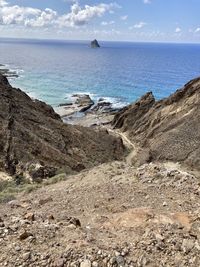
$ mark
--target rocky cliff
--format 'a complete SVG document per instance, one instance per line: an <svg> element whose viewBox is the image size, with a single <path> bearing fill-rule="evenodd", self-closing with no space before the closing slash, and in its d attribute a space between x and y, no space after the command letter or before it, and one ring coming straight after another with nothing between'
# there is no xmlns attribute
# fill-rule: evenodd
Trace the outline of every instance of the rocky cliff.
<svg viewBox="0 0 200 267"><path fill-rule="evenodd" d="M17 173L26 172L30 174L42 177L54 175L55 171L60 168L64 168L70 172L72 170L79 171L85 168L115 159L120 159L123 153L123 145L120 139L116 139L105 131L95 131L91 129L75 126L77 127L64 124L58 115L53 111L52 107L38 100L33 100L27 95L19 89L12 88L8 81L4 76L0 75L0 169L13 175Z"/></svg>
<svg viewBox="0 0 200 267"><path fill-rule="evenodd" d="M139 100L132 104L126 107L116 115L113 121L113 126L127 133L131 140L142 149L138 155L138 159L144 158L144 152L147 161L156 160L168 160L177 162L183 162L192 167L200 169L200 89L200 78L197 78L186 84L182 89L178 90L173 94L167 98L160 101L156 101L152 93L150 92L145 95Z"/></svg>

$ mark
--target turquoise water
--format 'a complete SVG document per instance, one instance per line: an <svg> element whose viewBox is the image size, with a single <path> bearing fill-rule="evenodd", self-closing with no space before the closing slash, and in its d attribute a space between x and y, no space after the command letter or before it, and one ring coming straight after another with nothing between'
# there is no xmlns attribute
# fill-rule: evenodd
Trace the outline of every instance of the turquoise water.
<svg viewBox="0 0 200 267"><path fill-rule="evenodd" d="M194 44L172 44L138 43L100 42L102 48L98 49L91 49L88 42L80 42L29 40L24 40L0 39L0 63L6 64L10 68L18 71L20 76L18 79L12 79L11 84L21 88L33 97L40 99L54 106L64 102L72 93L89 93L95 99L102 97L109 99L116 105L123 105L133 101L148 91L152 91L158 100L159 99L167 96L182 86L191 79L200 75L200 45Z"/></svg>

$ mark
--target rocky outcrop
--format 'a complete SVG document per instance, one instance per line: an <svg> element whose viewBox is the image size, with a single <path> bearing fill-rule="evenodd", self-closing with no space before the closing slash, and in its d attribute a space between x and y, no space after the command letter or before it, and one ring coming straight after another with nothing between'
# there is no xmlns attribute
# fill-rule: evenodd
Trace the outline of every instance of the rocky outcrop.
<svg viewBox="0 0 200 267"><path fill-rule="evenodd" d="M91 48L100 48L100 46L97 40L96 39L92 41L91 44Z"/></svg>
<svg viewBox="0 0 200 267"><path fill-rule="evenodd" d="M98 114L101 113L99 114L104 113L113 113L118 111L120 109L114 108L113 107L113 106L111 102L107 101L103 98L100 98L96 104L89 110L94 113L94 112Z"/></svg>
<svg viewBox="0 0 200 267"><path fill-rule="evenodd" d="M15 78L19 77L19 76L16 71L9 70L5 65L0 64L0 74L1 74L9 78Z"/></svg>
<svg viewBox="0 0 200 267"><path fill-rule="evenodd" d="M154 97L151 92L144 95L141 99L125 108L115 116L112 124L115 128L119 128L126 132L131 140L145 151L148 151L148 160L166 160L183 162L194 168L200 169L200 78L197 78L186 84L182 89L178 90L169 97L160 101L155 101Z"/></svg>
<svg viewBox="0 0 200 267"><path fill-rule="evenodd" d="M74 104L79 108L79 112L84 112L91 108L94 104L94 102L90 97L88 94L75 94L71 97L75 98L75 100Z"/></svg>
<svg viewBox="0 0 200 267"><path fill-rule="evenodd" d="M19 89L12 88L5 77L0 74L0 169L14 175L14 174L30 172L33 176L38 173L44 176L53 175L57 169L62 168L69 172L73 170L77 171L104 162L115 159L121 159L123 152L123 145L121 140L117 139L110 135L105 131L95 131L91 129L76 126L67 125L63 123L59 115L55 113L51 106L37 100L33 100L27 95Z"/></svg>

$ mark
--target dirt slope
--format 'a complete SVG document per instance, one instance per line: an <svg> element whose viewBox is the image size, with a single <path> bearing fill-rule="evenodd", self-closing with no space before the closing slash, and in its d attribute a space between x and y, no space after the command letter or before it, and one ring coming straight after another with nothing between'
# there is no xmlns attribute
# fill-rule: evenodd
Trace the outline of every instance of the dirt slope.
<svg viewBox="0 0 200 267"><path fill-rule="evenodd" d="M195 267L200 266L200 203L199 199L200 191L199 182L193 175L181 171L176 167L170 168L160 164L147 164L137 169L123 162L113 162L104 164L74 176L68 177L66 181L42 188L28 195L20 196L15 200L0 206L1 221L0 226L0 266L12 267L17 266L47 266L51 267L74 266L88 267L93 266L130 266L139 267L148 266L155 267L188 266Z"/></svg>
<svg viewBox="0 0 200 267"><path fill-rule="evenodd" d="M169 160L183 162L192 167L198 169L200 168L200 77L189 82L182 88L169 97L160 101L156 101L152 93L148 93L139 100L131 105L125 108L114 117L113 126L127 133L130 139L142 149L138 155L140 161L140 157L144 158L148 161L155 160Z"/></svg>

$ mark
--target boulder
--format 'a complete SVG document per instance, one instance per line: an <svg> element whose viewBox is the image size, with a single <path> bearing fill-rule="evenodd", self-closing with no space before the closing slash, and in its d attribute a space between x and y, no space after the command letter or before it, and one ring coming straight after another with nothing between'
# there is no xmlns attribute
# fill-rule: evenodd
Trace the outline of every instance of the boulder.
<svg viewBox="0 0 200 267"><path fill-rule="evenodd" d="M91 111L97 113L114 113L118 111L120 110L117 108L113 108L113 106L111 102L107 101L103 98L100 98L96 104L91 108Z"/></svg>
<svg viewBox="0 0 200 267"><path fill-rule="evenodd" d="M80 107L79 112L84 112L91 108L94 104L94 102L90 97L88 94L75 94L71 97L75 98L75 100L74 104L78 106L79 109Z"/></svg>

